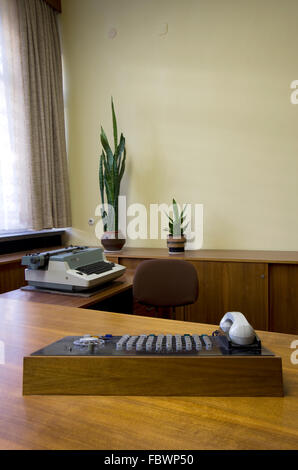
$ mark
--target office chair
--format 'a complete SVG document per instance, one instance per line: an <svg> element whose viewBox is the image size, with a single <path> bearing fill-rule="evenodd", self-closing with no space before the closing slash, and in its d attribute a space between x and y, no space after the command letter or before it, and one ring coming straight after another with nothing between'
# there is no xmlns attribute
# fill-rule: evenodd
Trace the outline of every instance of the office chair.
<svg viewBox="0 0 298 470"><path fill-rule="evenodd" d="M156 259L141 262L136 269L133 282L133 296L135 300L142 304L157 308L162 307L171 307L172 311L172 319L176 319L176 313L175 308L179 306L185 306L193 303L197 300L199 287L196 270L191 263L183 260L172 259L172 260L167 259L161 260ZM185 311L183 316L185 320Z"/></svg>

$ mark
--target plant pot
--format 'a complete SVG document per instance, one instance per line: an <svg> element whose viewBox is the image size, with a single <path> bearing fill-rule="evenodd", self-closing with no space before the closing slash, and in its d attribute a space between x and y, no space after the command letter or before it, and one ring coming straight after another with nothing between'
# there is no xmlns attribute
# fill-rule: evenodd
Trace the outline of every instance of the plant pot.
<svg viewBox="0 0 298 470"><path fill-rule="evenodd" d="M126 241L121 232L109 231L108 231L103 234L101 241L105 252L116 252L120 251L123 247Z"/></svg>
<svg viewBox="0 0 298 470"><path fill-rule="evenodd" d="M184 253L185 249L185 245L186 239L184 236L178 237L180 238L175 238L171 235L168 235L167 240L167 244L169 252L169 254L175 254Z"/></svg>

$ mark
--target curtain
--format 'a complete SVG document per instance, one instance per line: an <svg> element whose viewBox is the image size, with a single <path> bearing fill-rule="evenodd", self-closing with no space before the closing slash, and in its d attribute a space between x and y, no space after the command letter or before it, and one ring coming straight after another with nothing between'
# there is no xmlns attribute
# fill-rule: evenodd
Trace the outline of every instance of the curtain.
<svg viewBox="0 0 298 470"><path fill-rule="evenodd" d="M28 193L31 181L30 172L30 143L25 108L25 94L20 57L20 40L18 28L18 16L17 5L14 0L0 0L0 230L18 230L30 228L29 222L32 218L32 204Z"/></svg>
<svg viewBox="0 0 298 470"><path fill-rule="evenodd" d="M42 0L0 0L1 34L1 50L4 58L3 62L3 92L0 99L0 103L5 103L6 108L3 114L3 120L7 122L5 133L8 151L2 156L2 144L0 148L1 155L0 182L4 179L6 183L0 187L0 229L10 230L27 228L36 229L71 226L69 188L66 151L62 75L61 52L57 20L57 13ZM10 180L6 179L9 174Z"/></svg>

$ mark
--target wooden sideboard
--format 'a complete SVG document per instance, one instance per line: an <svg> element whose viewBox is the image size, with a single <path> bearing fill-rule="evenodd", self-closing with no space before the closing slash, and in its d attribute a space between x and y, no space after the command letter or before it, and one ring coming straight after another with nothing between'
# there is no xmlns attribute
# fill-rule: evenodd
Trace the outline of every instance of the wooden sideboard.
<svg viewBox="0 0 298 470"><path fill-rule="evenodd" d="M219 250L205 250L187 251L181 255L169 255L166 249L134 248L124 248L121 252L108 255L109 260L119 263L130 269L135 269L140 262L147 259L164 258L177 258L184 259L192 263L197 270L199 282L199 297L196 303L185 308L185 320L195 322L217 324L225 312L234 310L243 312L255 329L272 331L284 333L298 334L298 252L261 251ZM147 315L146 308L136 305L135 313Z"/></svg>

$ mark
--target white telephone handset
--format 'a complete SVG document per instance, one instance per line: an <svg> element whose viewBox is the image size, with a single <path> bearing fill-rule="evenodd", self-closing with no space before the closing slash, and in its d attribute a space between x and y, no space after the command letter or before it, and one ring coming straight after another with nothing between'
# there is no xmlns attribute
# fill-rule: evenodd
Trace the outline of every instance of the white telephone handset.
<svg viewBox="0 0 298 470"><path fill-rule="evenodd" d="M241 345L249 345L253 343L256 335L254 330L248 322L245 317L241 312L227 312L222 319L220 323L221 328L224 332L229 334L230 339L235 343Z"/></svg>

